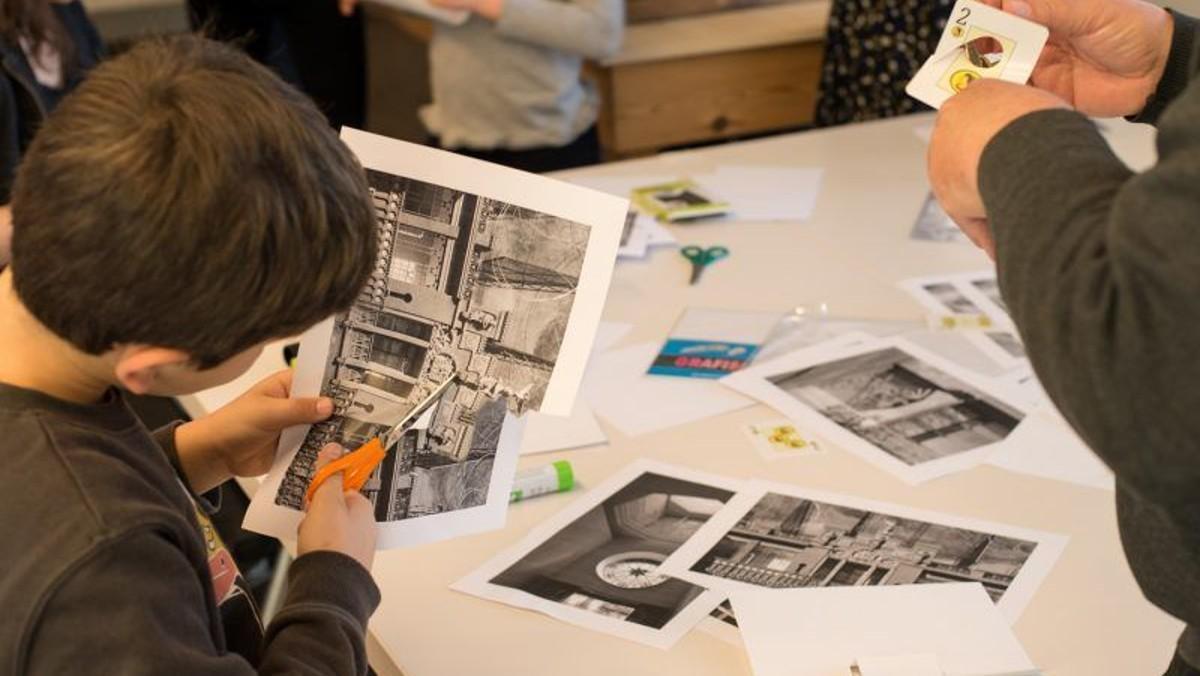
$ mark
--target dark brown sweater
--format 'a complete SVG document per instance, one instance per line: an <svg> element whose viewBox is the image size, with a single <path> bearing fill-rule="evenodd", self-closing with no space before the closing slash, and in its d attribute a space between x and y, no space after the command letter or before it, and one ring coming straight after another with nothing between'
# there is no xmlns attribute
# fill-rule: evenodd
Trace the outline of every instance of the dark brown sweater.
<svg viewBox="0 0 1200 676"><path fill-rule="evenodd" d="M1063 110L1032 113L1007 126L986 148L980 168L980 186L996 241L1000 286L1045 389L1077 431L1116 473L1119 528L1130 566L1148 599L1190 626L1180 643L1180 653L1191 665L1200 665L1200 88L1200 52L1196 48L1200 24L1178 14L1170 62L1158 91L1138 121L1157 125L1158 163L1146 172L1134 173L1116 157L1095 126L1081 114Z"/></svg>
<svg viewBox="0 0 1200 676"><path fill-rule="evenodd" d="M173 427L164 431L160 444L138 421L115 390L93 407L68 403L35 392L0 384L0 511L5 526L0 551L0 675L55 674L153 675L230 674L366 674L365 623L379 601L378 591L366 570L351 558L330 551L299 556L290 570L288 599L263 635L252 600L234 582L236 568L180 479L173 453Z"/></svg>

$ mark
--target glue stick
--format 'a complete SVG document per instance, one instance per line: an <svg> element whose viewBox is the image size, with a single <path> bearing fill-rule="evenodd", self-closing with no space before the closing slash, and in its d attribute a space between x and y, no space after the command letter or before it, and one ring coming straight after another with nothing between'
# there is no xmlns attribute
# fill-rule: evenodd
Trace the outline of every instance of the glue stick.
<svg viewBox="0 0 1200 676"><path fill-rule="evenodd" d="M571 491L574 486L574 480L573 469L569 461L558 461L549 465L522 471L517 474L510 497L510 502L515 502L546 494Z"/></svg>

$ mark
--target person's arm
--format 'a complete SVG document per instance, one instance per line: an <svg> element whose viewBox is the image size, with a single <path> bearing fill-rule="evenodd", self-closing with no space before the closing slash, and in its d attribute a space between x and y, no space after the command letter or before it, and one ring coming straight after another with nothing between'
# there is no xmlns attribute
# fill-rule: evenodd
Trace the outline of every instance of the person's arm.
<svg viewBox="0 0 1200 676"><path fill-rule="evenodd" d="M1144 173L1136 175L1116 157L1094 125L1080 113L1064 110L1037 111L1017 119L997 134L985 148L979 168L979 186L995 239L1000 285L1038 375L1052 399L1089 445L1112 467L1123 486L1164 507L1187 528L1200 529L1200 456L1196 455L1200 431L1200 361L1196 353L1200 337L1200 226L1200 82L1194 82L1161 118L1158 140L1159 164Z"/></svg>
<svg viewBox="0 0 1200 676"><path fill-rule="evenodd" d="M620 48L623 39L625 16L625 0L432 0L435 5L453 9L466 9L495 22L496 30L505 37L600 61L615 55Z"/></svg>
<svg viewBox="0 0 1200 676"><path fill-rule="evenodd" d="M508 37L548 47L599 61L609 58L618 52L622 43L625 17L623 0L573 0L569 3L558 0L504 0L504 6L496 23L497 31Z"/></svg>
<svg viewBox="0 0 1200 676"><path fill-rule="evenodd" d="M1197 49L1200 32L1200 21L1171 10L1174 26L1169 57L1158 85L1142 111L1131 119L1137 122L1156 124L1163 111L1183 93L1190 81L1200 73L1200 49Z"/></svg>
<svg viewBox="0 0 1200 676"><path fill-rule="evenodd" d="M219 651L213 637L215 624L208 611L212 603L200 576L209 574L207 569L197 570L165 534L147 528L106 543L71 573L48 597L33 625L25 656L24 673L77 673L84 664L87 672L133 676L171 674L249 675L254 674L355 675L367 674L364 634L367 619L378 603L379 594L367 571L349 556L332 552L314 552L298 557L289 571L288 599L267 629L263 657L257 670L238 655Z"/></svg>

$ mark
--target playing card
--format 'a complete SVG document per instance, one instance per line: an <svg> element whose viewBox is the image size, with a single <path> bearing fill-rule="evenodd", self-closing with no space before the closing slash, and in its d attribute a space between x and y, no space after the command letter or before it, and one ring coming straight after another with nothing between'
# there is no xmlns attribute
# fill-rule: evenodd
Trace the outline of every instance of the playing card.
<svg viewBox="0 0 1200 676"><path fill-rule="evenodd" d="M955 6L934 55L929 58L907 86L906 91L909 95L935 108L974 81L983 78L993 78L1021 84L1027 83L1050 33L1045 27L973 0L959 0Z"/></svg>

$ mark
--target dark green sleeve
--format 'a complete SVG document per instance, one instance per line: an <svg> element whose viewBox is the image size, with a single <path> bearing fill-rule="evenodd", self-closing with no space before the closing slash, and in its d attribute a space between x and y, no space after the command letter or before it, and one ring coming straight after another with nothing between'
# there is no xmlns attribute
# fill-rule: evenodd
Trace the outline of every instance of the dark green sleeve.
<svg viewBox="0 0 1200 676"><path fill-rule="evenodd" d="M1200 81L1193 82L1160 118L1157 166L1136 175L1115 156L1095 126L1082 115L1065 110L1043 111L1024 116L1001 131L985 149L980 168L980 188L995 236L1000 285L1039 376L1051 397L1088 444L1113 468L1124 487L1166 508L1194 533L1200 528Z"/></svg>
<svg viewBox="0 0 1200 676"><path fill-rule="evenodd" d="M1135 122L1156 124L1162 114L1184 91L1190 82L1200 71L1200 52L1197 48L1200 34L1200 20L1169 10L1173 18L1174 27L1169 59L1157 88L1141 112L1130 119Z"/></svg>

